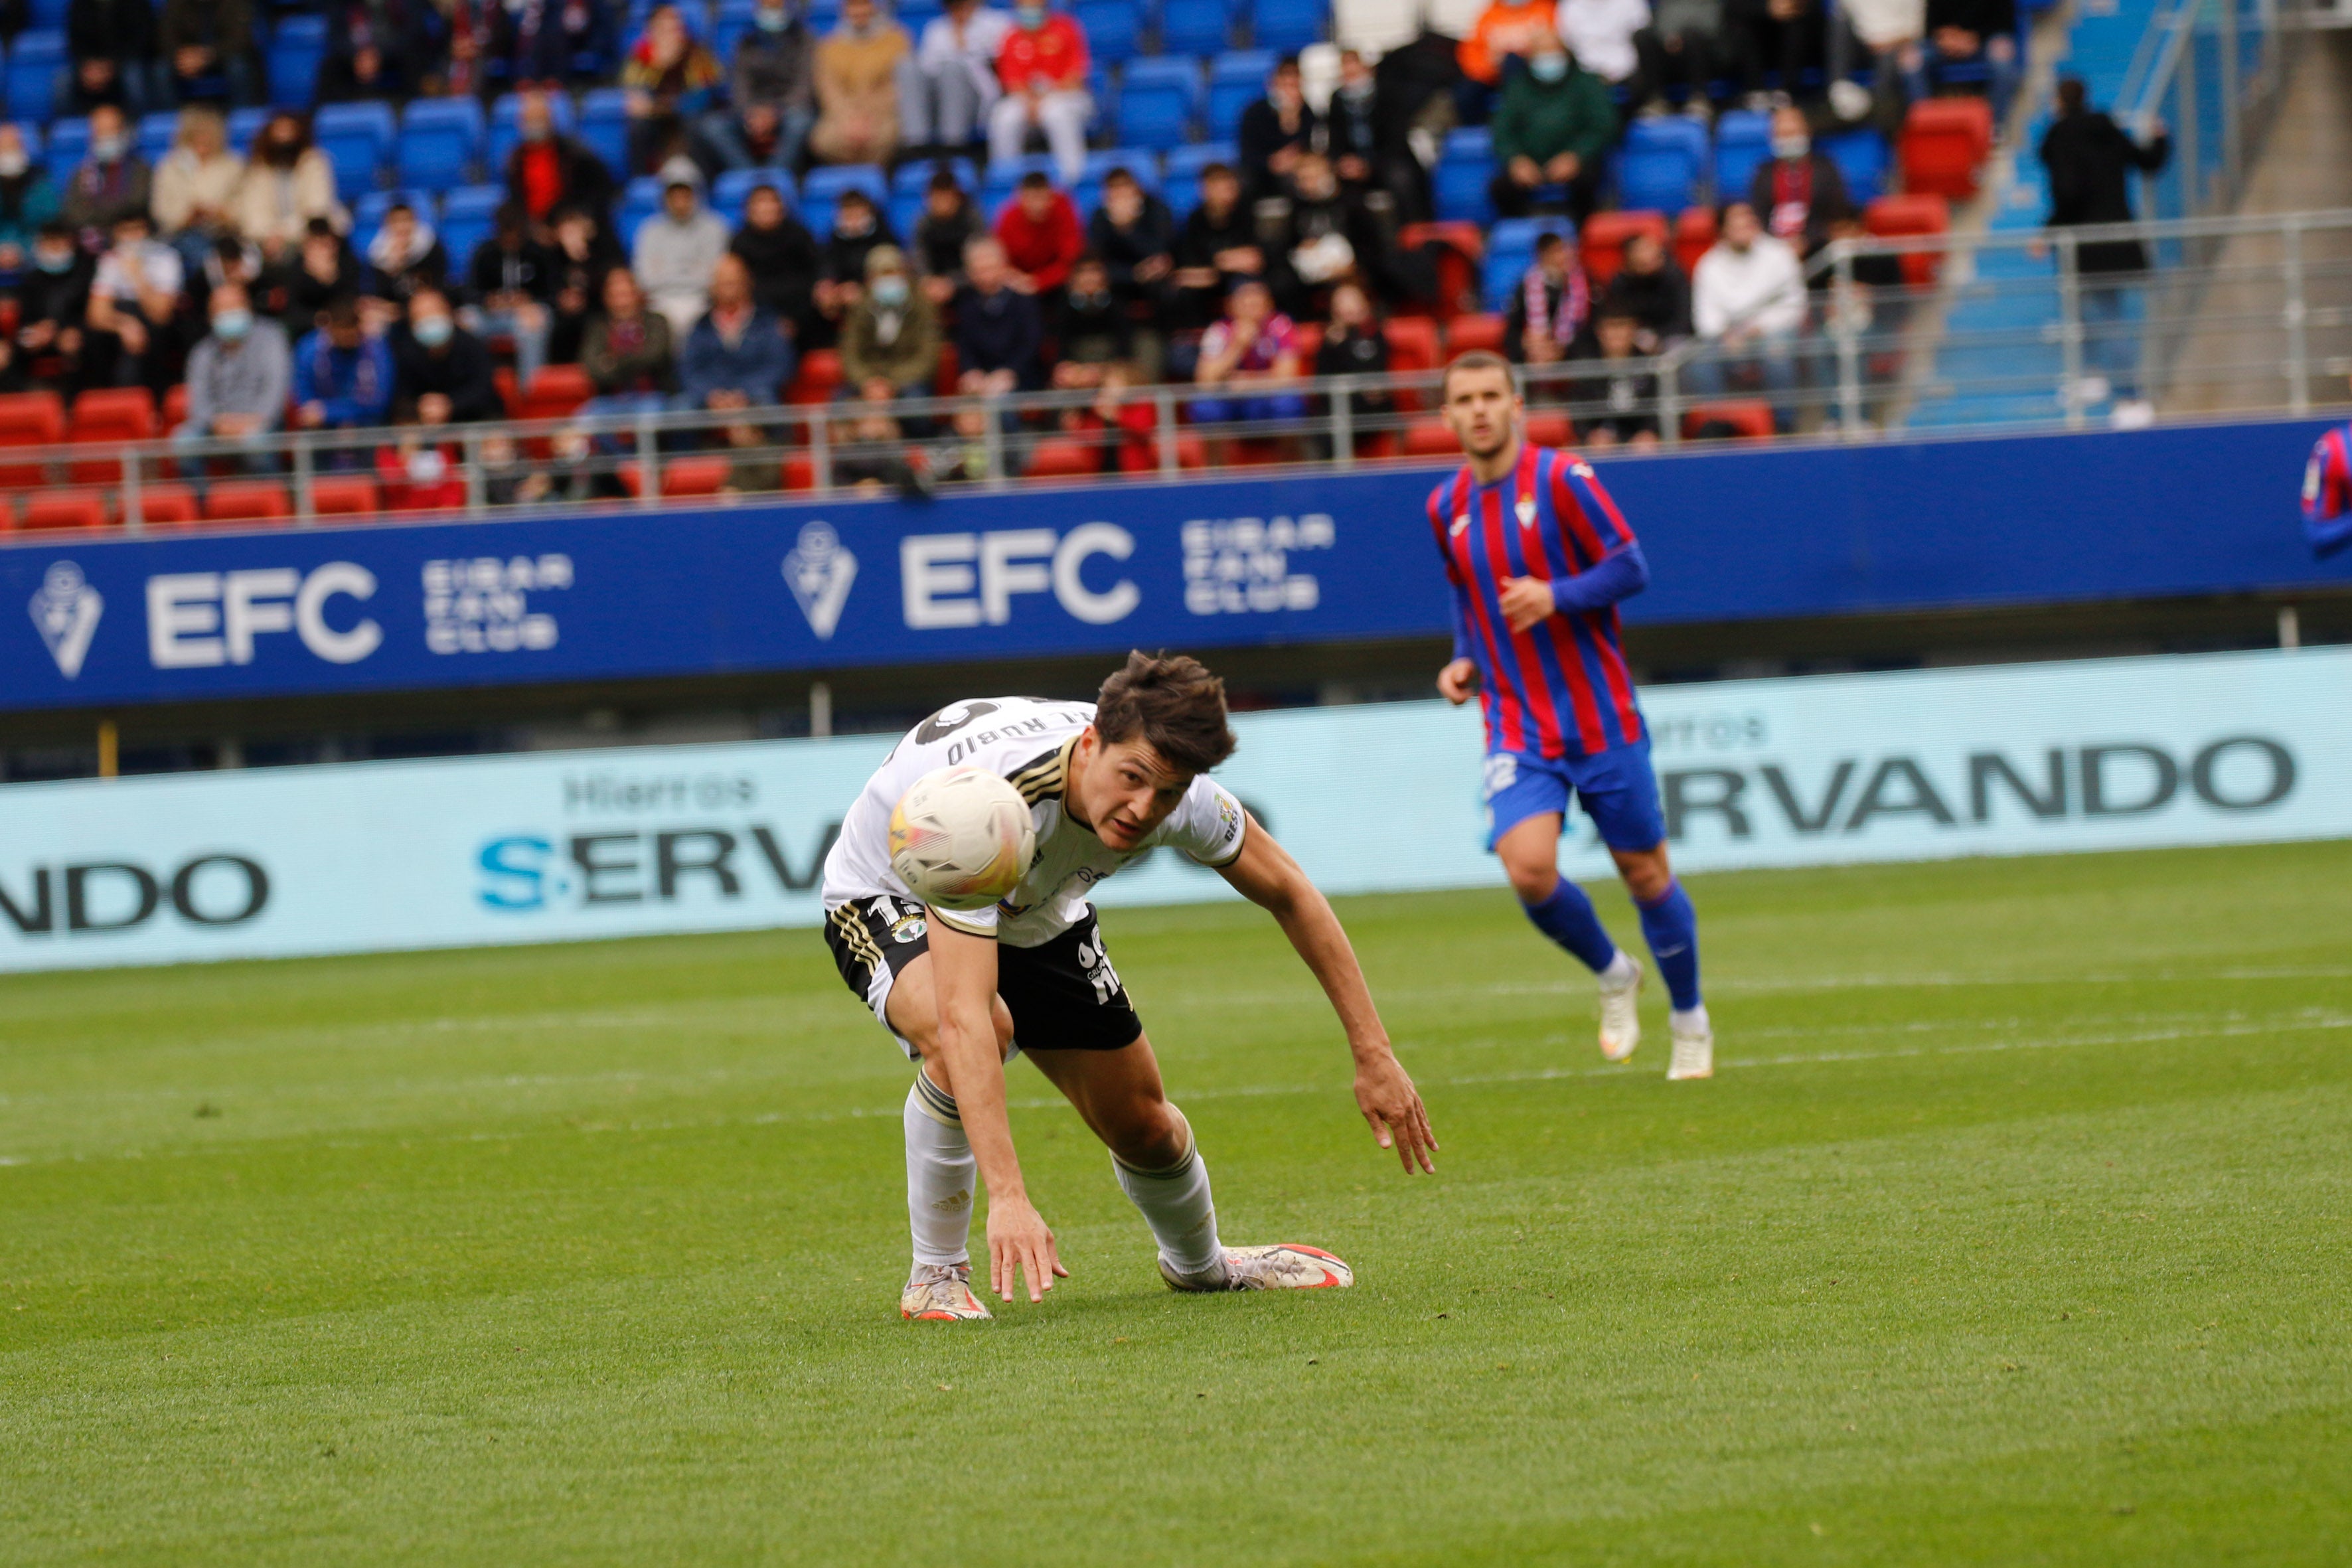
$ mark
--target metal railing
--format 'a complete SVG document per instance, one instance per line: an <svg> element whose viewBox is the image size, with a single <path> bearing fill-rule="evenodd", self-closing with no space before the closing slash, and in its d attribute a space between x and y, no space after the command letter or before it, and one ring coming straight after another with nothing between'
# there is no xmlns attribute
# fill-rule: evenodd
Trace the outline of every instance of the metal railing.
<svg viewBox="0 0 2352 1568"><path fill-rule="evenodd" d="M1568 361L1524 367L1531 422L1538 439L1665 450L1719 437L1795 434L1858 441L1954 428L2084 428L2127 399L2151 399L2164 415L2304 413L2347 401L2343 376L2352 373L2352 210L2258 218L2202 218L2027 233L1837 241L1811 261L1801 327L1739 345L1683 338L1643 358ZM1431 371L1209 388L1172 383L1013 395L769 405L730 412L647 413L467 426L0 449L0 483L27 525L55 521L79 494L122 526L507 516L578 509L621 510L773 496L982 491L1051 479L1150 479L1281 464L1339 468L1449 460L1455 448L1436 415L1442 373ZM2102 271L2117 243L2137 244L2151 264L2146 272ZM1244 417L1212 418L1207 398L1255 400Z"/></svg>
<svg viewBox="0 0 2352 1568"><path fill-rule="evenodd" d="M2166 169L2142 178L2146 211L2151 217L2186 217L2226 210L2236 202L2285 83L2289 41L2310 19L2307 0L2173 0L2152 20L2137 45L2115 107L2117 121L2143 138L2159 119L2173 134L2173 158Z"/></svg>

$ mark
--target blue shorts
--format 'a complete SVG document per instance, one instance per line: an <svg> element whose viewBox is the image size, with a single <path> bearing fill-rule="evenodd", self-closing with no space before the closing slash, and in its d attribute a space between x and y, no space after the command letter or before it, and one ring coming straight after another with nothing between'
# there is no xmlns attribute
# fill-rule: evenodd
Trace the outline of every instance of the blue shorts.
<svg viewBox="0 0 2352 1568"><path fill-rule="evenodd" d="M1571 795L1596 826L1603 842L1614 850L1647 850L1664 842L1665 832L1657 784L1650 762L1650 743L1647 738L1591 754L1549 758L1531 752L1490 752L1484 762L1483 795L1490 822L1486 846L1491 852L1499 837L1524 820L1543 814L1566 815Z"/></svg>

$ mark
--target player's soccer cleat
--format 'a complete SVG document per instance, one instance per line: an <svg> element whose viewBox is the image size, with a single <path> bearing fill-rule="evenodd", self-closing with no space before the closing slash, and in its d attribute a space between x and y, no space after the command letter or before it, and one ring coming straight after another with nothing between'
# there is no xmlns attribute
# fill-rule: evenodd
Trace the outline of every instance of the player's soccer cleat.
<svg viewBox="0 0 2352 1568"><path fill-rule="evenodd" d="M1353 1284L1352 1268L1335 1256L1319 1248L1294 1244L1224 1248L1221 1271L1187 1276L1173 1269L1163 1257L1160 1270L1171 1289L1188 1292L1287 1289L1348 1288Z"/></svg>
<svg viewBox="0 0 2352 1568"><path fill-rule="evenodd" d="M1713 1045L1711 1026L1687 1032L1678 1027L1672 1031L1672 1054L1667 1077L1670 1080L1709 1079L1713 1072Z"/></svg>
<svg viewBox="0 0 2352 1568"><path fill-rule="evenodd" d="M992 1319L992 1313L970 1287L971 1266L919 1265L915 1265L900 1301L903 1320L949 1321Z"/></svg>
<svg viewBox="0 0 2352 1568"><path fill-rule="evenodd" d="M1638 1008L1639 994L1645 979L1645 970L1629 954L1625 955L1633 971L1632 978L1618 987L1602 986L1600 993L1601 1020L1598 1043L1605 1059L1620 1063L1630 1058L1639 1044L1641 1034Z"/></svg>

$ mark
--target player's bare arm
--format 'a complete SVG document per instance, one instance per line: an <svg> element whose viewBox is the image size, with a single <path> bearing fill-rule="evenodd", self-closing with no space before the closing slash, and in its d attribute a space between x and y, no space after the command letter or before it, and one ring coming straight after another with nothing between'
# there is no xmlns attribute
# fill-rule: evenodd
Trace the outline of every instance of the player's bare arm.
<svg viewBox="0 0 2352 1568"><path fill-rule="evenodd" d="M929 924L929 958L937 999L940 1063L946 1074L989 1197L988 1235L991 1287L1003 1300L1013 1300L1017 1274L1024 1278L1031 1302L1040 1302L1057 1276L1066 1277L1051 1231L1028 1197L1009 1125L1003 1060L994 1018L998 970L996 940L961 931L936 918Z"/></svg>
<svg viewBox="0 0 2352 1568"><path fill-rule="evenodd" d="M1339 1018L1356 1064L1355 1093L1361 1110L1382 1149L1394 1148L1405 1171L1433 1173L1433 1155L1438 1148L1422 1099L1395 1055L1347 935L1326 898L1297 864L1253 816L1248 821L1240 854L1221 871L1231 886L1270 912L1322 987Z"/></svg>

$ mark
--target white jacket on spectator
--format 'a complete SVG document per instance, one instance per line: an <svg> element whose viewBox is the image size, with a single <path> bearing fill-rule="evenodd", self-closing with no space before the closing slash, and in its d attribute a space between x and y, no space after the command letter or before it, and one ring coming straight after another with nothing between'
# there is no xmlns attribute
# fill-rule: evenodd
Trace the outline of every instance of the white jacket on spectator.
<svg viewBox="0 0 2352 1568"><path fill-rule="evenodd" d="M1633 75L1639 64L1633 36L1651 23L1649 0L1559 0L1556 13L1558 32L1571 55L1587 70L1612 83L1621 82Z"/></svg>
<svg viewBox="0 0 2352 1568"><path fill-rule="evenodd" d="M1874 51L1884 51L1902 43L1918 40L1925 35L1927 0L1842 0L1839 9L1862 42Z"/></svg>
<svg viewBox="0 0 2352 1568"><path fill-rule="evenodd" d="M200 207L219 215L225 225L233 226L247 171L245 160L230 152L208 161L200 159L193 149L184 144L172 149L154 168L151 192L151 209L160 233L173 235L189 226L192 213Z"/></svg>
<svg viewBox="0 0 2352 1568"><path fill-rule="evenodd" d="M1808 298L1801 266L1793 248L1779 238L1763 234L1743 253L1720 241L1704 254L1693 274L1692 288L1694 326L1701 339L1719 339L1735 321L1770 336L1793 335L1804 325Z"/></svg>
<svg viewBox="0 0 2352 1568"><path fill-rule="evenodd" d="M730 236L729 224L698 202L693 214L682 224L672 217L666 207L641 225L635 237L631 268L650 301L668 321L680 342L709 310L709 286L713 270L728 251ZM664 180L691 184L699 197L701 184L698 173L686 178L688 171L671 172L683 160L675 160L664 168Z"/></svg>

